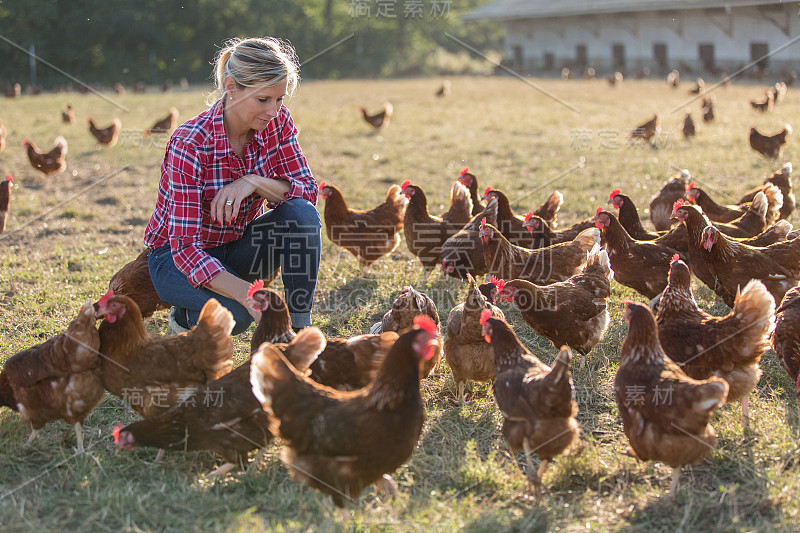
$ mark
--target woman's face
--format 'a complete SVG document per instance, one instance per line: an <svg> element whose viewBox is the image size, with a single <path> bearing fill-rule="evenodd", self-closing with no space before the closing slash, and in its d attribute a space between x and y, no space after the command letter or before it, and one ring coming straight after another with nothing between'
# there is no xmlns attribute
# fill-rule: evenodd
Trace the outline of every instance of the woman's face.
<svg viewBox="0 0 800 533"><path fill-rule="evenodd" d="M226 92L234 99L226 101L225 109L242 129L263 130L268 126L270 121L277 117L287 91L288 82L285 80L278 85L271 87L234 87Z"/></svg>

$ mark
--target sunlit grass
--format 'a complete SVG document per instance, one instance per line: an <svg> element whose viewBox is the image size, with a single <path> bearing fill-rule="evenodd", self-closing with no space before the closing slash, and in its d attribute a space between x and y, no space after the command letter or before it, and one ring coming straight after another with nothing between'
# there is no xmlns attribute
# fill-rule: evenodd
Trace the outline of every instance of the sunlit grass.
<svg viewBox="0 0 800 533"><path fill-rule="evenodd" d="M684 167L719 199L730 202L784 162L765 160L746 145L749 126L774 132L800 118L800 102L792 91L772 113L759 114L747 102L761 94L761 85L737 85L717 90L717 122L707 125L700 120L699 101L689 102L688 84L672 91L661 80L626 82L613 89L604 82L532 80L538 87L574 108L575 112L531 86L511 78L453 78L451 97L438 100L434 95L442 80L305 82L289 104L300 131L300 142L317 178L339 186L351 207L369 208L382 201L389 186L409 179L424 186L432 213L443 212L451 185L462 167L469 166L481 184L504 189L518 213L535 207L557 188L566 198L558 220L565 226L591 215L615 187L630 195L645 218L648 201L669 175ZM613 399L613 381L627 327L621 317L622 299L644 300L629 289L614 284L611 302L612 322L606 336L581 367L577 358L573 370L582 436L574 453L556 459L543 478L550 490L540 502L525 499L524 456L511 454L499 431L501 420L487 384L468 384L468 405L458 408L450 370L442 363L422 388L429 416L417 451L394 476L402 493L398 502L385 502L369 489L352 509L356 527L363 529L498 531L574 529L657 531L714 531L793 530L799 522L798 415L791 383L771 351L763 358L764 375L752 399L750 429L741 430L739 403L723 407L712 420L719 438L714 454L697 467L686 469L677 500L667 500L671 469L661 464L641 463L621 454L627 446ZM155 201L163 143L138 142L136 135L175 105L185 120L204 108L204 95L198 91L108 97L131 110L127 113L95 95L60 94L4 100L0 118L9 130L8 147L0 155L0 172L14 175L11 213L0 246L0 360L62 331L84 301L101 296L112 274L141 250L143 233ZM154 464L155 450L115 454L109 432L115 423L135 420L118 399L108 396L86 422L87 456L73 457L74 433L65 423L50 423L30 447L22 447L27 431L12 411L0 411L0 522L5 530L64 529L171 531L249 531L255 528L333 530L342 524L329 499L289 480L274 445L257 473L236 472L212 485L201 480L220 460L209 452L169 453L161 464ZM413 284L435 298L442 321L466 293L463 284L435 275L421 287L421 269L404 245L375 264L366 279L352 256L325 239L314 320L330 337L360 334L381 317L403 286ZM59 134L70 142L67 171L46 179L29 166L20 142L28 137L44 148ZM119 116L128 134L114 149L97 148L84 121L89 114L102 125ZM659 149L627 144L626 134L657 111L662 115L663 140ZM525 324L514 306L505 311L521 338L548 364L557 352ZM388 129L375 133L358 115L358 105L377 110L386 100L393 102L395 114ZM700 131L690 144L679 133L685 109L691 110ZM694 284L699 303L713 313L726 310L708 289ZM59 112L68 101L75 108L76 124L62 125ZM246 359L250 334L235 338L237 362ZM160 312L148 322L150 331L166 333L166 315ZM783 159L790 161L797 149L790 143Z"/></svg>

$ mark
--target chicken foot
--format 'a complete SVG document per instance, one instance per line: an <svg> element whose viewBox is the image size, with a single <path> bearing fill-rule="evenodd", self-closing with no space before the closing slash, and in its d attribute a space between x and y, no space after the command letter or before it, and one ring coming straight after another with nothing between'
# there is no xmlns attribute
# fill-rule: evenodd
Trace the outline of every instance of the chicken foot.
<svg viewBox="0 0 800 533"><path fill-rule="evenodd" d="M464 406L465 402L465 391L464 393L465 384L466 383L462 382L458 384L458 394L457 399L458 403L460 406Z"/></svg>
<svg viewBox="0 0 800 533"><path fill-rule="evenodd" d="M378 480L378 488L384 492L391 499L397 499L398 495L398 491L392 479L388 474L384 474L381 479Z"/></svg>

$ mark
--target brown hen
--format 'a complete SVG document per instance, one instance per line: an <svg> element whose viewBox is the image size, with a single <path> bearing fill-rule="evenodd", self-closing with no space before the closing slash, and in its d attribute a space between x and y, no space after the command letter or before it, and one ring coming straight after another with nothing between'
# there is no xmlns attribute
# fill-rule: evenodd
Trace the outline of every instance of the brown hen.
<svg viewBox="0 0 800 533"><path fill-rule="evenodd" d="M491 346L484 341L481 324L481 315L483 310L488 309L494 318L505 319L504 313L489 301L480 290L474 278L467 273L467 278L469 285L465 299L450 311L446 325L447 338L444 343L444 357L452 371L454 381L458 386L457 402L463 406L465 402L464 385L468 381L486 382L495 379L495 370L494 353ZM500 291L503 287L503 281L492 277L492 285Z"/></svg>
<svg viewBox="0 0 800 533"><path fill-rule="evenodd" d="M595 228L588 229L581 233L572 241L534 250L512 245L494 226L482 224L480 235L484 251L484 259L490 274L500 279L524 279L534 283L545 285L560 281L564 281L578 272L586 262L587 254L600 240L600 232Z"/></svg>
<svg viewBox="0 0 800 533"><path fill-rule="evenodd" d="M385 255L394 251L399 244L407 200L398 185L393 185L389 188L384 202L372 210L367 211L348 208L346 201L338 188L323 181L319 186L320 196L326 200L324 215L327 236L335 244L347 250L355 256L366 273L372 263Z"/></svg>
<svg viewBox="0 0 800 533"><path fill-rule="evenodd" d="M650 214L650 218L656 230L661 231L669 230L672 224L671 217L674 203L679 199L683 199L691 177L689 171L684 169L678 174L670 178L662 187L659 193L652 198L649 206Z"/></svg>
<svg viewBox="0 0 800 533"><path fill-rule="evenodd" d="M577 441L580 431L576 419L578 407L574 399L574 390L570 367L571 352L567 346L563 346L551 368L543 363L523 345L509 325L503 320L490 317L490 311L484 311L483 330L486 340L491 343L495 354L496 377L493 389L498 407L503 417L502 432L512 451L524 451L527 462L528 492L532 486L540 493L542 475L553 458L567 451ZM538 472L534 472L530 453L536 453L541 460Z"/></svg>
<svg viewBox="0 0 800 533"><path fill-rule="evenodd" d="M435 267L441 264L442 245L450 237L462 229L464 225L468 223L471 217L472 206L468 189L458 181L453 184L450 196L450 209L440 217L430 215L425 194L421 187L411 184L410 180L406 180L401 186L403 192L409 200L405 213L403 223L403 229L406 243L410 252L419 259L423 266L425 282Z"/></svg>
<svg viewBox="0 0 800 533"><path fill-rule="evenodd" d="M120 119L115 118L110 125L100 129L90 116L87 120L90 132L95 138L98 144L100 144L110 148L116 144L122 127Z"/></svg>
<svg viewBox="0 0 800 533"><path fill-rule="evenodd" d="M123 266L119 271L114 274L109 282L109 288L116 295L122 295L130 297L138 306L143 319L152 316L156 311L170 309L170 305L159 298L152 281L149 270L148 263L149 249L145 249L132 261Z"/></svg>
<svg viewBox="0 0 800 533"><path fill-rule="evenodd" d="M178 403L194 389L221 377L232 370L233 345L230 334L234 325L231 313L212 298L203 306L198 324L187 333L157 337L151 335L145 329L141 314L135 302L127 296L117 296L111 290L98 301L97 316L105 318L99 327L101 360L99 375L106 390L119 397L141 416L148 417L163 411Z"/></svg>
<svg viewBox="0 0 800 533"><path fill-rule="evenodd" d="M62 419L74 427L77 438L77 453L84 453L82 425L89 413L100 403L105 391L96 374L100 361L98 349L100 344L92 303L88 301L69 325L66 331L42 343L12 355L7 361L0 377L0 403L18 411L22 420L32 430L27 443L32 442L38 432L47 422Z"/></svg>
<svg viewBox="0 0 800 533"><path fill-rule="evenodd" d="M607 301L611 294L611 280L615 274L611 271L608 254L598 243L590 253L585 266L581 272L564 281L545 286L540 286L521 279L514 279L506 282L499 296L516 304L524 320L538 334L550 340L555 348L567 345L585 357L603 337L611 318L607 308Z"/></svg>
<svg viewBox="0 0 800 533"><path fill-rule="evenodd" d="M50 175L58 173L62 171L66 168L66 162L65 157L68 151L68 145L66 140L62 136L58 136L54 142L54 147L48 152L40 152L33 142L26 140L22 140L22 145L26 148L28 159L33 167L46 175Z"/></svg>
<svg viewBox="0 0 800 533"><path fill-rule="evenodd" d="M780 157L787 142L793 131L791 125L787 123L781 131L772 135L765 135L760 133L753 127L750 128L749 142L752 149L758 152L764 156L772 159Z"/></svg>
<svg viewBox="0 0 800 533"><path fill-rule="evenodd" d="M630 447L627 453L642 461L660 461L673 468L670 496L675 496L682 466L698 463L711 453L717 439L709 420L714 411L725 403L728 391L727 382L715 376L703 381L690 378L666 355L661 347L655 319L649 308L641 304L629 303L623 315L629 325L629 331L621 349L620 364L614 382L616 401Z"/></svg>
<svg viewBox="0 0 800 533"><path fill-rule="evenodd" d="M776 324L771 340L771 344L788 375L796 385L796 395L800 404L800 287L795 287L787 291L776 312Z"/></svg>
<svg viewBox="0 0 800 533"><path fill-rule="evenodd" d="M763 181L762 185L756 187L747 193L740 199L738 203L752 202L756 194L762 191L764 186L769 183L778 187L783 195L783 203L780 210L780 219L787 220L795 209L796 199L793 190L791 178L792 168L792 163L788 162L780 169L774 172Z"/></svg>
<svg viewBox="0 0 800 533"><path fill-rule="evenodd" d="M425 418L425 411L420 392L420 369L424 360L430 358L438 341L437 327L430 320L421 316L417 321L422 327L401 335L391 348L373 383L367 387L353 392L341 392L317 384L302 375L271 344L264 344L253 357L251 376L253 391L269 417L271 433L280 436L286 446L281 457L292 478L330 495L346 517L345 502L353 500L366 487L380 480L385 487L397 493L389 475L409 459L419 440Z"/></svg>
<svg viewBox="0 0 800 533"><path fill-rule="evenodd" d="M660 294L667 285L667 276L671 259L679 251L654 241L638 241L634 239L626 232L615 215L599 208L595 217L597 226L601 230L610 261L611 268L614 272L614 279L619 283L633 289L651 300Z"/></svg>
<svg viewBox="0 0 800 533"><path fill-rule="evenodd" d="M752 280L738 292L731 312L723 317L712 316L699 307L691 290L691 276L688 266L675 256L670 267L669 283L660 300L656 319L660 343L665 352L689 377L700 380L716 376L725 380L730 385L726 403L742 399L742 426L746 424L748 416L748 396L755 388L761 375L759 364L761 357L769 348L769 334L774 321L775 301L760 281Z"/></svg>

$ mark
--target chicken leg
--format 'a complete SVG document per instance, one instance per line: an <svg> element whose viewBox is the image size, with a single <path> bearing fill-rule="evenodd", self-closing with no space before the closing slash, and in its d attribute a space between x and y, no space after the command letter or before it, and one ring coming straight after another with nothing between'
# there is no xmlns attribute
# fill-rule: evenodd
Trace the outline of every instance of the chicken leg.
<svg viewBox="0 0 800 533"><path fill-rule="evenodd" d="M742 428L745 429L747 428L749 420L749 394L743 397L741 402L742 408L742 418L741 420Z"/></svg>
<svg viewBox="0 0 800 533"><path fill-rule="evenodd" d="M673 498L677 495L677 489L679 485L679 481L681 474L681 467L674 467L672 474L672 479L670 491L670 497Z"/></svg>
<svg viewBox="0 0 800 533"><path fill-rule="evenodd" d="M236 464L228 462L224 463L224 464L214 471L205 476L205 480L207 481L217 477L221 477L234 468Z"/></svg>
<svg viewBox="0 0 800 533"><path fill-rule="evenodd" d="M85 452L82 430L82 425L79 421L74 424L74 429L76 434L77 442L77 454L84 454Z"/></svg>
<svg viewBox="0 0 800 533"><path fill-rule="evenodd" d="M248 473L252 473L257 471L259 465L263 458L266 453L266 446L260 449L257 453L252 463L250 463L247 469Z"/></svg>
<svg viewBox="0 0 800 533"><path fill-rule="evenodd" d="M458 403L460 406L464 406L465 402L465 391L464 393L465 384L464 382L460 382L459 384L458 382L458 394L457 399Z"/></svg>
<svg viewBox="0 0 800 533"><path fill-rule="evenodd" d="M31 432L25 444L27 446L28 446L32 443L36 436L39 432L39 430L35 429L34 429L31 424L30 428Z"/></svg>
<svg viewBox="0 0 800 533"><path fill-rule="evenodd" d="M526 493L530 495L532 486L536 494L537 498L541 498L541 481L537 473L535 473L532 466L531 451L528 439L526 437L523 441L524 452L526 456L527 468L526 472L528 484ZM543 466L547 466L544 463L543 461Z"/></svg>

